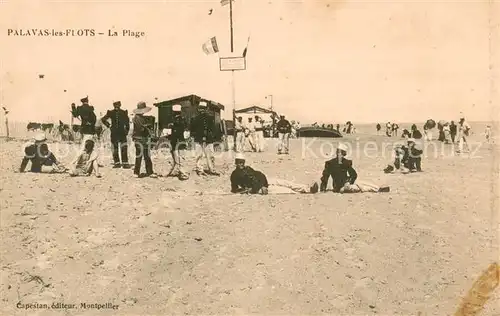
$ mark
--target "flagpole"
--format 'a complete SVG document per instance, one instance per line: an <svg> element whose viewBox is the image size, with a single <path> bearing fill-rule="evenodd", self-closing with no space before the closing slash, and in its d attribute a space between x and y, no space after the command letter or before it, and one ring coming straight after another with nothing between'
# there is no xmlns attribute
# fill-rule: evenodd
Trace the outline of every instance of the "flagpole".
<svg viewBox="0 0 500 316"><path fill-rule="evenodd" d="M230 35L231 53L235 52L234 51L233 38L233 24L232 3L234 1L230 0L229 2L230 16Z"/></svg>
<svg viewBox="0 0 500 316"><path fill-rule="evenodd" d="M235 151L237 150L236 141L236 133L235 124L236 120L235 116L236 116L235 110L236 106L235 97L235 85L234 70L232 70L231 73L232 96L233 116L232 114L233 120L233 150ZM230 30L230 37L231 53L234 53L233 29L233 8L232 4L233 0L229 0Z"/></svg>

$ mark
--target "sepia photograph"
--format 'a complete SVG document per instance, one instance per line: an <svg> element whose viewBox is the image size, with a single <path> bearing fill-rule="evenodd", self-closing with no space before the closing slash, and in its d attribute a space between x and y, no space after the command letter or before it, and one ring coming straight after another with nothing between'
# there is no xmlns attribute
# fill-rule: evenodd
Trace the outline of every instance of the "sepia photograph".
<svg viewBox="0 0 500 316"><path fill-rule="evenodd" d="M46 316L143 315L337 315L500 316L499 124L500 120L500 0L95 0L0 0L0 315Z"/></svg>

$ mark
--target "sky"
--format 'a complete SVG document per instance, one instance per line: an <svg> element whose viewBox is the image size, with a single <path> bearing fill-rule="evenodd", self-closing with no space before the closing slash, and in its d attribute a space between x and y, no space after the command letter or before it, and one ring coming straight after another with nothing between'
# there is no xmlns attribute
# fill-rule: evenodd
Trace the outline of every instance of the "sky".
<svg viewBox="0 0 500 316"><path fill-rule="evenodd" d="M413 122L429 119L456 119L462 111L469 120L489 120L498 118L498 81L500 77L500 10L499 3L492 5L485 1L335 1L323 0L301 1L235 0L234 5L234 54L241 55L249 37L246 71L235 71L234 78L236 109L253 105L270 106L268 95L272 95L274 109L292 119L307 122ZM87 95L99 113L111 109L113 100L121 100L124 108L131 110L142 100L152 104L157 97L160 101L193 93L221 103L226 107L223 117L231 118L232 100L231 72L219 71L219 57L230 56L229 6L221 7L220 1L84 1L0 0L0 103L10 110L9 119L16 121L69 121L70 104ZM146 32L143 38L98 36L92 37L30 37L8 36L8 29L26 30L31 28L64 30L69 29L93 29L97 32L128 30ZM219 54L204 55L201 44L216 35L220 50Z"/></svg>

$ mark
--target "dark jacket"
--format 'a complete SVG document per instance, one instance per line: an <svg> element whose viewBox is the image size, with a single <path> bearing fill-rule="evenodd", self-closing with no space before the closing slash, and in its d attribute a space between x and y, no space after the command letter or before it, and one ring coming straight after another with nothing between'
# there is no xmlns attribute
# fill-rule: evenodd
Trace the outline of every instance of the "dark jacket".
<svg viewBox="0 0 500 316"><path fill-rule="evenodd" d="M259 192L262 187L268 187L268 182L266 176L262 172L255 170L248 166L246 166L242 169L236 168L232 173L230 178L231 180L231 193L237 193L246 189L250 189L250 193L255 194L259 193Z"/></svg>
<svg viewBox="0 0 500 316"><path fill-rule="evenodd" d="M94 107L87 104L76 107L72 106L72 115L75 117L79 117L81 121L81 126L80 131L82 134L93 135L95 134L95 125L97 120L96 116L94 112Z"/></svg>
<svg viewBox="0 0 500 316"><path fill-rule="evenodd" d="M353 185L357 178L357 174L352 165L352 161L348 159L336 157L332 159L325 162L325 166L322 175L321 180L320 191L326 191L327 184L330 177L332 177L333 183L333 192L339 192L342 187L348 182Z"/></svg>
<svg viewBox="0 0 500 316"><path fill-rule="evenodd" d="M422 137L422 135L420 131L418 130L414 130L413 132L412 130L411 136L412 138L417 139L421 139Z"/></svg>
<svg viewBox="0 0 500 316"><path fill-rule="evenodd" d="M43 165L49 166L58 163L56 158L51 151L43 153L41 149L40 150L40 145L32 144L25 147L25 155L21 163L20 172L24 172L29 161L31 161L31 172L40 172Z"/></svg>
<svg viewBox="0 0 500 316"><path fill-rule="evenodd" d="M133 123L133 131L132 136L135 142L136 141L146 141L153 136L152 133L154 126L152 126L150 122L145 116L141 115L135 115L132 121Z"/></svg>
<svg viewBox="0 0 500 316"><path fill-rule="evenodd" d="M191 135L196 143L201 143L205 142L208 144L215 142L217 139L218 133L215 124L215 117L208 112L204 111L199 113L196 117L191 120L190 131Z"/></svg>
<svg viewBox="0 0 500 316"><path fill-rule="evenodd" d="M173 117L173 122L171 126L172 132L172 133L169 137L172 149L173 150L176 148L179 143L185 142L184 133L187 129L187 124L183 117L179 115L177 115ZM187 144L183 144L183 146L180 146L176 149L185 149Z"/></svg>
<svg viewBox="0 0 500 316"><path fill-rule="evenodd" d="M128 114L128 110L116 109L108 110L105 116L101 120L103 124L110 129L112 138L116 136L125 136L129 133L130 127ZM111 126L108 122L109 118L111 121Z"/></svg>
<svg viewBox="0 0 500 316"><path fill-rule="evenodd" d="M285 119L283 119L279 121L278 122L276 125L277 131L280 133L291 133L292 126L291 125L289 121Z"/></svg>

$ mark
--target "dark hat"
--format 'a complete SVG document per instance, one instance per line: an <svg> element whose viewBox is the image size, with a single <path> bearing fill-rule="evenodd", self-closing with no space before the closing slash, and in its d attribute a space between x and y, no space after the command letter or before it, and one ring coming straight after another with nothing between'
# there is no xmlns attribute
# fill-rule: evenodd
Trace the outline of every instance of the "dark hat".
<svg viewBox="0 0 500 316"><path fill-rule="evenodd" d="M115 101L114 103L113 101L113 106L121 106L121 101Z"/></svg>
<svg viewBox="0 0 500 316"><path fill-rule="evenodd" d="M83 104L84 103L88 102L88 96L85 97L80 100Z"/></svg>

